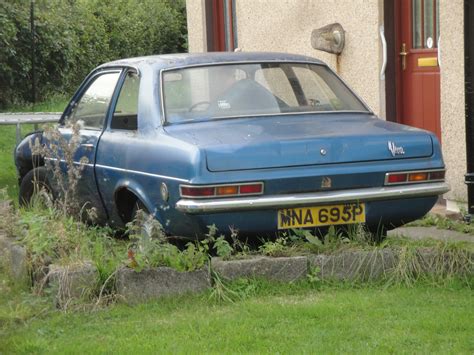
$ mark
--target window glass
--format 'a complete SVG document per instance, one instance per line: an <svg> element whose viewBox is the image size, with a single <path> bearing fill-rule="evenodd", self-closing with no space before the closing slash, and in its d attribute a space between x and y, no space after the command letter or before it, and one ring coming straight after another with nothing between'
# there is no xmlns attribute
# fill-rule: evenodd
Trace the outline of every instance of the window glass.
<svg viewBox="0 0 474 355"><path fill-rule="evenodd" d="M255 76L255 81L260 84L264 87L269 90L273 90L274 95L287 104L293 106L297 105L297 102L295 94L292 89L288 78L283 71L281 67L277 66L275 67L263 68L256 71Z"/></svg>
<svg viewBox="0 0 474 355"><path fill-rule="evenodd" d="M72 121L79 122L84 128L95 129L102 129L109 104L119 77L120 73L115 72L113 73L106 73L96 77L92 83L89 86L73 110L70 118Z"/></svg>
<svg viewBox="0 0 474 355"><path fill-rule="evenodd" d="M135 72L129 71L127 74L121 89L117 102L111 124L111 129L137 130L138 97L140 80L138 76Z"/></svg>
<svg viewBox="0 0 474 355"><path fill-rule="evenodd" d="M413 0L412 3L412 20L413 42L413 48L421 48L422 46L422 0Z"/></svg>
<svg viewBox="0 0 474 355"><path fill-rule="evenodd" d="M307 70L303 67L296 67L294 70L296 76L309 105L320 108L326 108L337 109L341 107L341 103L334 92L316 72Z"/></svg>
<svg viewBox="0 0 474 355"><path fill-rule="evenodd" d="M412 0L412 26L413 48L436 48L439 36L439 1L433 0Z"/></svg>
<svg viewBox="0 0 474 355"><path fill-rule="evenodd" d="M434 37L434 19L435 15L434 8L434 0L425 0L424 3L424 44L425 48L432 48L435 46L436 40ZM431 43L429 43L429 38L431 38Z"/></svg>
<svg viewBox="0 0 474 355"><path fill-rule="evenodd" d="M165 113L167 122L174 123L196 120L243 116L330 111L368 111L360 101L327 67L320 65L293 63L272 63L220 65L197 67L180 69L164 72L162 76Z"/></svg>

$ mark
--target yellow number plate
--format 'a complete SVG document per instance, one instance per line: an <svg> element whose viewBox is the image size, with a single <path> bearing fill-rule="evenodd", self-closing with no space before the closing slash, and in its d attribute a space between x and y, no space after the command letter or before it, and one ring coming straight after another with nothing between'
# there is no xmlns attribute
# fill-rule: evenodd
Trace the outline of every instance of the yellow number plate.
<svg viewBox="0 0 474 355"><path fill-rule="evenodd" d="M317 207L299 208L283 209L278 211L278 229L287 229L303 227L315 227L331 225L362 223L366 222L365 209L365 203L352 203L352 204L321 206Z"/></svg>

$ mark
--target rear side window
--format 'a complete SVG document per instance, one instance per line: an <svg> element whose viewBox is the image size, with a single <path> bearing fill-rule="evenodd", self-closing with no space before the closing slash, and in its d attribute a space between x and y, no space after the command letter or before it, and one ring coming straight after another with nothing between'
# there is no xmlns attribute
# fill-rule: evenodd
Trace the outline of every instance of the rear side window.
<svg viewBox="0 0 474 355"><path fill-rule="evenodd" d="M83 128L88 129L97 129L101 130L103 127L108 108L120 74L120 72L111 72L102 74L94 78L92 82L88 87L72 111L70 118L71 121L80 123Z"/></svg>
<svg viewBox="0 0 474 355"><path fill-rule="evenodd" d="M139 77L135 72L129 71L126 76L120 92L114 112L111 124L111 129L133 130L137 130L138 97L140 80Z"/></svg>

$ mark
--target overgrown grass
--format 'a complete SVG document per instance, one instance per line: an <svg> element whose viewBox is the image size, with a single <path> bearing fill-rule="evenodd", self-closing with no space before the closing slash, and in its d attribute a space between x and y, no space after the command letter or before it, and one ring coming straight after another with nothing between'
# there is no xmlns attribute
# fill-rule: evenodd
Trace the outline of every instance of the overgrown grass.
<svg viewBox="0 0 474 355"><path fill-rule="evenodd" d="M28 208L20 209L16 214L14 227L8 226L26 249L29 256L30 268L33 272L50 263L66 265L86 260L94 263L100 273L98 282L101 286L107 278L127 259L128 241L114 237L113 231L109 227L90 226L60 213L52 208L47 208L37 202L32 204Z"/></svg>
<svg viewBox="0 0 474 355"><path fill-rule="evenodd" d="M249 280L234 282L230 287L243 297L234 303L215 304L209 301L209 293L169 298L132 307L121 304L100 311L65 313L51 311L49 306L7 291L0 295L0 349L7 353L153 353L157 352L172 353L336 353L344 352L359 353L472 353L474 349L474 312L472 290L453 282L449 287L435 288L420 284L413 288L393 287L385 289L374 287L325 286L315 289L312 283L278 284L262 281Z"/></svg>

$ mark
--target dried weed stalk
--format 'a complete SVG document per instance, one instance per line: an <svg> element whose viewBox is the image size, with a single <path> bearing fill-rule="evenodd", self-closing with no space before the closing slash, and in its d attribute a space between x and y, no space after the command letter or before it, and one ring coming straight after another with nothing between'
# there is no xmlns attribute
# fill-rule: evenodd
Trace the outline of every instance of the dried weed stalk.
<svg viewBox="0 0 474 355"><path fill-rule="evenodd" d="M57 127L45 129L43 135L45 141L42 145L38 137L34 142L30 142L30 147L32 151L33 155L44 157L45 167L52 173L53 181L54 197L57 207L64 215L79 216L81 211L77 196L78 185L85 167L89 162L88 158L83 156L77 162L76 155L81 143L80 133L81 125L77 122L65 127L71 129L71 135L69 139L66 139Z"/></svg>

